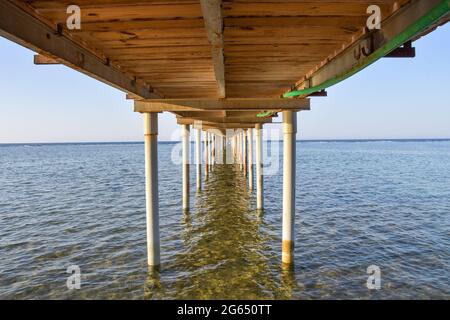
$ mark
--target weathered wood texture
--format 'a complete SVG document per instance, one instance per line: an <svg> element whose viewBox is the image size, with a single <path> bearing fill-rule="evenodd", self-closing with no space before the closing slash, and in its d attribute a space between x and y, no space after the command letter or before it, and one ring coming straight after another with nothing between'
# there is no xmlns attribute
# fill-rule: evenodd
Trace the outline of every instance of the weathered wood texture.
<svg viewBox="0 0 450 320"><path fill-rule="evenodd" d="M29 8L44 21L53 26L60 25L73 40L91 49L143 82L148 84L164 98L221 98L226 94L226 98L257 97L278 97L304 76L362 35L367 19L367 7L374 4L379 5L385 19L409 0L353 0L316 1L308 0L273 1L227 0L222 1L178 0L55 0L15 0ZM65 25L67 17L66 9L69 4L80 5L82 19L81 30L68 31Z"/></svg>
<svg viewBox="0 0 450 320"><path fill-rule="evenodd" d="M198 100L176 99L165 99L139 100L135 101L135 111L143 113L148 112L156 112L169 111L173 112L196 111L245 111L272 110L275 112L286 110L310 110L310 99L293 99L271 98L262 99L242 98L229 99L202 99Z"/></svg>

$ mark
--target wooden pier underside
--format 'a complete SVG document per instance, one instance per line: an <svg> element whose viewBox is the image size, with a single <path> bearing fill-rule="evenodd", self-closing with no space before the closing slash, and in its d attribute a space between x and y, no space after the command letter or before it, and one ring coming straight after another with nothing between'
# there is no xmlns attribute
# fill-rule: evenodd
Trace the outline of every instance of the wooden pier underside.
<svg viewBox="0 0 450 320"><path fill-rule="evenodd" d="M160 264L158 161L158 112L174 113L181 128L182 152L182 209L187 214L190 208L190 126L206 131L203 147L201 130L196 130L196 152L197 190L201 190L202 163L205 171L205 179L224 155L248 178L249 190L253 190L254 170L256 174L256 210L264 210L263 125L271 123L282 111L283 135L282 264L294 264L295 233L297 112L310 109L310 96L326 96L326 89L358 72L383 57L413 57L415 53L412 42L450 20L450 0L292 0L288 1L214 0L56 0L0 0L0 35L35 51L34 63L41 65L61 63L124 91L134 101L134 111L143 113L144 129L147 249L148 265L157 268ZM78 6L81 13L80 30L69 30L66 20L74 13L67 10L70 4ZM374 4L381 13L381 27L369 29L367 22ZM257 161L253 161L253 142L257 142L254 150ZM202 147L206 156L202 161Z"/></svg>
<svg viewBox="0 0 450 320"><path fill-rule="evenodd" d="M361 43L366 44L368 32L366 26L368 5L378 5L382 13L382 24L402 12L428 10L426 6L414 7L414 3L439 3L435 0L352 0L319 0L261 1L239 0L171 0L70 0L1 0L0 5L0 34L39 53L35 60L36 64L49 64L62 63L128 93L128 97L136 100L135 110L139 112L173 112L181 125L201 120L207 122L207 128L242 127L271 122L271 116L283 110L309 110L309 100L305 97L294 99L283 99L282 95L290 90L308 87L308 80L317 81L316 73L327 67L325 76L331 77L336 68L332 63L348 68L337 59ZM81 30L67 30L68 5L78 5L81 10ZM271 112L265 119L256 116L262 111ZM394 26L405 23L400 17ZM393 35L401 29L388 30ZM448 22L448 16L439 23ZM409 18L415 15L403 15Z"/></svg>

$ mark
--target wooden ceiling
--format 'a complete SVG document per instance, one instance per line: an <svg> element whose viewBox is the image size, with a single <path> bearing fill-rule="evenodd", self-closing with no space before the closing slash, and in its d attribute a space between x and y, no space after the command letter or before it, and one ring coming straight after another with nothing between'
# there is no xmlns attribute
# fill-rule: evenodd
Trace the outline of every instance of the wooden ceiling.
<svg viewBox="0 0 450 320"><path fill-rule="evenodd" d="M216 21L204 21L204 9L199 1L185 0L162 1L158 0L74 0L68 1L28 0L17 2L26 7L41 20L51 25L62 25L65 33L75 41L141 82L148 84L159 98L271 98L278 97L292 87L297 81L345 48L363 33L367 18L367 7L374 4L379 5L385 19L407 2L407 0L361 0L307 1L303 0L273 1L222 0L221 21L216 27L223 26L223 34L217 34L208 30ZM67 7L70 3L80 6L82 17L81 31L66 30ZM225 95L221 95L220 80L215 49L220 51L223 56ZM215 35L218 41L211 40Z"/></svg>

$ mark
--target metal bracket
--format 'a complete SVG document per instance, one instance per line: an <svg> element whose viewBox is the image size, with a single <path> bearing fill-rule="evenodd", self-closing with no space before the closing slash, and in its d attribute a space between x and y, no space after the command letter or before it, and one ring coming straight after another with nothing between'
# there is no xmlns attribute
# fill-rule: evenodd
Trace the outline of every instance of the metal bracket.
<svg viewBox="0 0 450 320"><path fill-rule="evenodd" d="M56 28L55 35L60 36L64 35L63 34L63 25L60 23L59 22L56 26Z"/></svg>
<svg viewBox="0 0 450 320"><path fill-rule="evenodd" d="M307 96L310 97L327 97L328 95L327 96L327 91L325 90L320 90L322 91L318 91Z"/></svg>
<svg viewBox="0 0 450 320"><path fill-rule="evenodd" d="M412 47L412 42L408 40L403 46L396 49L384 57L389 58L414 58L416 55L416 51L414 47Z"/></svg>

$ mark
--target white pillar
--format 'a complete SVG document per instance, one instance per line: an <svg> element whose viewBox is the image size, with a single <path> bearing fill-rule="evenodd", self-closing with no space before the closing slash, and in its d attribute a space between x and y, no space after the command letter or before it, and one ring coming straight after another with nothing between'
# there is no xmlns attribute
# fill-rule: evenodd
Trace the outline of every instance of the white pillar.
<svg viewBox="0 0 450 320"><path fill-rule="evenodd" d="M205 133L205 178L208 178L209 172L209 138L209 134L206 130Z"/></svg>
<svg viewBox="0 0 450 320"><path fill-rule="evenodd" d="M160 266L160 244L159 221L158 166L158 113L144 113L145 155L145 169L146 203L146 215L147 237L147 246L148 266Z"/></svg>
<svg viewBox="0 0 450 320"><path fill-rule="evenodd" d="M235 140L236 138L236 162L240 167L240 161L239 144L239 133L236 133Z"/></svg>
<svg viewBox="0 0 450 320"><path fill-rule="evenodd" d="M209 158L208 164L211 172L212 156L212 133L208 133L208 160Z"/></svg>
<svg viewBox="0 0 450 320"><path fill-rule="evenodd" d="M240 157L241 169L243 172L244 168L244 130L241 130L240 137Z"/></svg>
<svg viewBox="0 0 450 320"><path fill-rule="evenodd" d="M189 197L190 197L189 193L190 175L189 176L190 170L190 125L182 125L182 138L183 160L183 169L182 167L183 175L183 188L182 186L183 192L183 211L189 211Z"/></svg>
<svg viewBox="0 0 450 320"><path fill-rule="evenodd" d="M248 173L249 189L252 190L253 190L253 129L248 129Z"/></svg>
<svg viewBox="0 0 450 320"><path fill-rule="evenodd" d="M235 159L236 162L237 154L237 137L235 134L232 139L233 139L233 155Z"/></svg>
<svg viewBox="0 0 450 320"><path fill-rule="evenodd" d="M201 182L202 168L201 170L202 164L202 155L201 148L202 150L201 139L201 130L199 129L197 129L196 134L196 156L197 176L197 190L201 190Z"/></svg>
<svg viewBox="0 0 450 320"><path fill-rule="evenodd" d="M228 144L228 142L225 135L224 137L223 135L222 140L222 164L227 164Z"/></svg>
<svg viewBox="0 0 450 320"><path fill-rule="evenodd" d="M211 137L211 147L212 145L211 152L211 166L213 166L215 165L216 151L216 141L215 134L212 134Z"/></svg>
<svg viewBox="0 0 450 320"><path fill-rule="evenodd" d="M234 158L234 137L231 137L230 139L231 143L230 141L231 145L231 153L233 156Z"/></svg>
<svg viewBox="0 0 450 320"><path fill-rule="evenodd" d="M218 142L217 137L214 133L213 138L213 147L214 145L213 152L213 165L216 165L217 163L218 149L217 151L218 147Z"/></svg>
<svg viewBox="0 0 450 320"><path fill-rule="evenodd" d="M295 186L296 164L296 141L297 125L296 112L290 111L283 111L283 118L284 141L283 150L283 211L282 256L282 262L286 264L293 264L293 257L295 234L294 230L295 216Z"/></svg>
<svg viewBox="0 0 450 320"><path fill-rule="evenodd" d="M263 207L263 164L262 153L263 143L262 128L262 124L256 124L255 132L256 136L256 173L257 195L257 209L262 211Z"/></svg>
<svg viewBox="0 0 450 320"><path fill-rule="evenodd" d="M239 133L236 133L235 139L236 141L236 160L238 164L240 164L240 160L238 159L240 159L239 146Z"/></svg>
<svg viewBox="0 0 450 320"><path fill-rule="evenodd" d="M245 129L243 132L243 140L244 144L243 149L243 153L244 171L244 176L247 177L248 175L248 143L247 141L248 129Z"/></svg>

